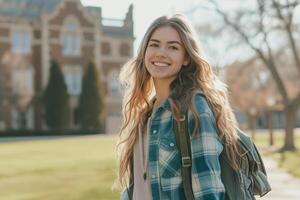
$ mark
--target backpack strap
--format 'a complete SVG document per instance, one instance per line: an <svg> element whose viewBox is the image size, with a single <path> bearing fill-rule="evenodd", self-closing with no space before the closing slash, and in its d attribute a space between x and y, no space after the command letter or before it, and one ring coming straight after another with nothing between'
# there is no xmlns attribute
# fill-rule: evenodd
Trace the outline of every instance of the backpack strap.
<svg viewBox="0 0 300 200"><path fill-rule="evenodd" d="M182 177L182 181L184 192L186 199L190 200L194 200L194 197L192 189L191 172L192 160L191 156L190 141L188 130L188 115L186 107L184 104L180 104L182 105L180 113L181 118L179 121L173 120L174 129L176 141L180 153L181 161L182 169L181 167Z"/></svg>
<svg viewBox="0 0 300 200"><path fill-rule="evenodd" d="M191 176L192 176L191 171L192 161L191 152L190 137L188 131L188 108L186 102L181 98L179 98L180 108L180 116L184 116L182 120L176 121L174 118L174 129L176 140L177 145L180 152L182 168L182 182L185 196L187 200L193 200L195 199L193 194ZM206 98L206 97L202 91L197 93L201 95L202 96Z"/></svg>

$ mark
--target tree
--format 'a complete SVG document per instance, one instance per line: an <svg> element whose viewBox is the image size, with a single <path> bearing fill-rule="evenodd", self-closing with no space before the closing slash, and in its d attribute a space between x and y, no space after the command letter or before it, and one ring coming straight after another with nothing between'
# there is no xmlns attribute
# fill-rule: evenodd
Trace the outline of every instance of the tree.
<svg viewBox="0 0 300 200"><path fill-rule="evenodd" d="M249 126L252 130L252 136L254 136L254 130L256 118L256 114L264 113L268 118L269 127L271 127L272 110L281 110L283 109L281 101L281 95L277 92L276 85L269 72L264 66L260 59L254 57L249 60L244 62L236 62L226 67L226 81L230 90L231 102L235 109L247 114ZM299 89L292 86L296 84L294 83L300 82L299 80L295 79L294 75L293 66L286 63L281 63L286 67L277 69L283 78L284 83L287 89L288 93L290 97L294 97L297 93ZM286 55L279 53L276 57L276 62L280 63L282 59L283 60L287 60ZM253 111L257 111L254 114Z"/></svg>
<svg viewBox="0 0 300 200"><path fill-rule="evenodd" d="M295 72L293 76L297 77L296 79L300 80L300 55L297 46L297 38L299 30L299 25L296 24L294 15L297 6L299 6L299 0L279 1L281 0L264 0L248 1L248 4L243 2L243 6L236 7L226 11L216 0L210 0L210 8L221 17L223 22L222 26L222 30L228 31L231 38L239 38L241 44L243 44L253 51L261 61L269 72L275 83L277 91L280 94L281 102L284 108L285 114L285 132L286 132L284 144L282 150L294 150L295 148L293 131L295 124L296 112L300 106L300 90L298 90L296 94L289 94L288 87L285 82L283 76L279 71L281 64L276 59L276 53L281 50L288 55L289 60L285 60L285 63L291 62ZM294 88L299 88L299 82L292 82Z"/></svg>
<svg viewBox="0 0 300 200"><path fill-rule="evenodd" d="M56 61L52 60L51 62L50 75L48 84L45 90L44 97L44 103L46 123L49 128L54 129L61 129L68 128L69 122L69 116L70 112L69 103L69 96L67 91L67 87L65 83L63 75L59 65Z"/></svg>
<svg viewBox="0 0 300 200"><path fill-rule="evenodd" d="M102 129L104 125L102 120L101 115L103 111L103 104L102 95L99 78L99 74L97 69L92 62L91 64L90 62L87 69L83 79L82 86L82 92L80 96L79 102L78 117L81 128L90 130L97 129Z"/></svg>
<svg viewBox="0 0 300 200"><path fill-rule="evenodd" d="M14 108L16 112L15 114L16 120L15 119L16 128L22 129L26 129L28 124L26 115L32 105L34 100L35 92L33 87L32 82L34 71L29 59L23 54L17 53L10 51L6 51L3 55L0 62L3 66L0 70L0 104L3 105L1 102L1 97L4 102L9 102L10 106ZM3 113L4 119L6 114L3 107Z"/></svg>

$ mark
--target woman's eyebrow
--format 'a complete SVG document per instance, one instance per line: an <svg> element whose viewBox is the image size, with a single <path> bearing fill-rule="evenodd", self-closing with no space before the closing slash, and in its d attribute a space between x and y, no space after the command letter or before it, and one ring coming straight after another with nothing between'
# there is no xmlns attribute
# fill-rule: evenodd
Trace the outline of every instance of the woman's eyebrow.
<svg viewBox="0 0 300 200"><path fill-rule="evenodd" d="M171 44L176 44L174 43L181 45L183 45L178 41L169 41L166 43ZM160 41L156 39L150 39L149 43L151 40L151 42L155 42L160 43Z"/></svg>
<svg viewBox="0 0 300 200"><path fill-rule="evenodd" d="M183 45L178 41L169 41L166 43L171 44L176 44Z"/></svg>
<svg viewBox="0 0 300 200"><path fill-rule="evenodd" d="M152 41L150 42L155 42L160 43L160 41L156 39L150 39L149 42Z"/></svg>

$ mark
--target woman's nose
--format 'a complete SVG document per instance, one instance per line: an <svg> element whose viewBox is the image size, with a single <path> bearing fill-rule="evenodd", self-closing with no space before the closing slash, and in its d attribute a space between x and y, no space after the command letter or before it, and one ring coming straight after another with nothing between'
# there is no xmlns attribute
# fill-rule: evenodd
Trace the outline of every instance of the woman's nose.
<svg viewBox="0 0 300 200"><path fill-rule="evenodd" d="M164 56L166 56L166 49L164 47L160 47L157 52L157 55Z"/></svg>

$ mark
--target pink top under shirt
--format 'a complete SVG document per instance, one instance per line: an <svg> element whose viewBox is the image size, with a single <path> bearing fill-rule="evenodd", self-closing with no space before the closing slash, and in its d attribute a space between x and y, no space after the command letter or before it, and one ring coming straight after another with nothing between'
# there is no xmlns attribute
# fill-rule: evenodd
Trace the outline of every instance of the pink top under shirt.
<svg viewBox="0 0 300 200"><path fill-rule="evenodd" d="M142 147L141 142L138 138L134 146L134 183L133 196L133 200L150 200L152 199L150 193L150 184L147 176L146 180L143 179L144 168L143 165L143 159L148 159L148 136L147 132L149 124L149 120L147 120L147 126L145 126L142 131L142 125L139 125L139 134L142 138L142 142L144 143L143 147ZM144 146L145 158L142 157L143 154L142 149ZM146 162L146 166L147 164L149 162Z"/></svg>

